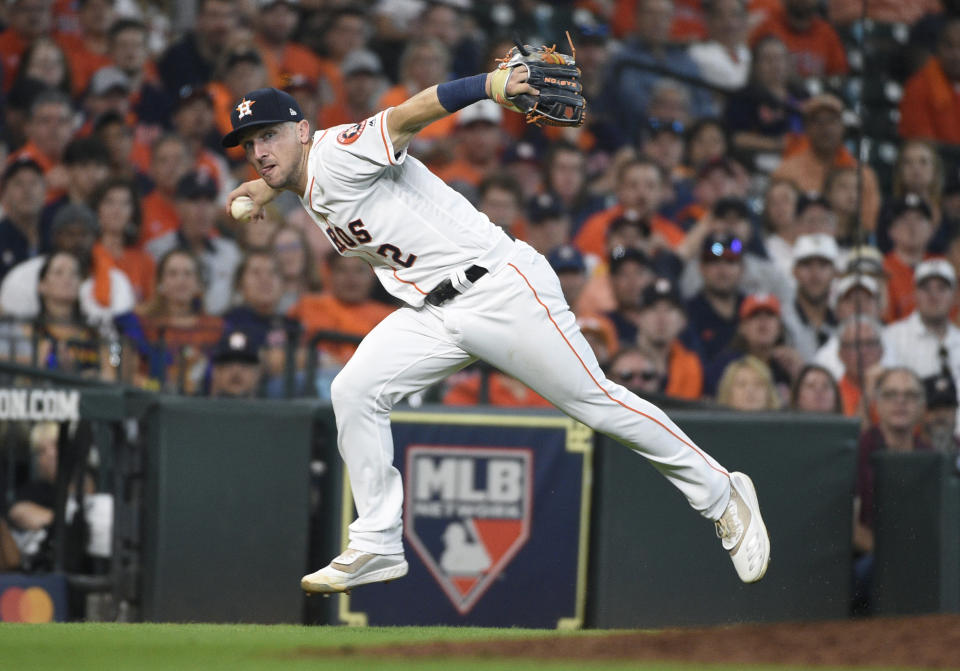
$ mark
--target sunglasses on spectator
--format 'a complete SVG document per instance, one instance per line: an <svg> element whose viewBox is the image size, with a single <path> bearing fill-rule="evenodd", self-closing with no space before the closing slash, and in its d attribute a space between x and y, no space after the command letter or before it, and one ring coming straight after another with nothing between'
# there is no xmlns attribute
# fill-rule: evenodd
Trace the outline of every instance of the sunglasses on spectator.
<svg viewBox="0 0 960 671"><path fill-rule="evenodd" d="M685 127L682 122L675 120L670 120L655 118L651 118L647 120L647 125L650 130L655 133L662 131L669 131L678 135L683 135L685 131Z"/></svg>
<svg viewBox="0 0 960 671"><path fill-rule="evenodd" d="M648 369L640 371L626 370L615 371L614 376L619 382L624 383L636 380L647 382L655 381L660 379L660 374L655 370Z"/></svg>

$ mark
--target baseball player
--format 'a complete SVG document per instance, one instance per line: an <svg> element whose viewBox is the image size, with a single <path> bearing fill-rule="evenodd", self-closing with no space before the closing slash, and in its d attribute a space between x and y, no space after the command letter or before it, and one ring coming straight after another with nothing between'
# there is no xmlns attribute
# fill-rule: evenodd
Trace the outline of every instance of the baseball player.
<svg viewBox="0 0 960 671"><path fill-rule="evenodd" d="M349 548L325 567L302 578L301 588L310 593L344 592L358 585L395 579L408 573L402 542L402 482L395 465L389 414L395 403L479 359L522 381L565 413L642 454L681 491L694 509L713 522L741 580L757 582L767 571L770 545L752 482L745 474L727 471L680 430L662 410L606 378L563 297L559 281L544 257L522 241L513 240L406 151L413 137L428 124L489 97L513 110L523 100L539 119L547 108L536 104L547 83L536 65L514 60L492 72L436 85L359 123L312 132L293 97L277 89L259 89L244 95L232 112L232 131L223 138L224 147L241 146L261 179L242 184L229 195L228 210L235 199L245 195L254 201L254 214L282 190L293 191L339 254L359 256L369 263L386 289L406 304L386 318L368 334L331 386L340 453L348 469L358 516L349 527Z"/></svg>

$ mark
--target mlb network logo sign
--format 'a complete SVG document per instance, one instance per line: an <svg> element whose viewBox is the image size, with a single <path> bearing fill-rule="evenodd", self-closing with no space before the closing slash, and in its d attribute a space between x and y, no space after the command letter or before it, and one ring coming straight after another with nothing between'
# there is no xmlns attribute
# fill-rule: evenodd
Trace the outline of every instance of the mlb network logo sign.
<svg viewBox="0 0 960 671"><path fill-rule="evenodd" d="M533 452L525 448L490 448L423 446L410 446L406 453L405 536L460 614L467 614L506 567L529 538L533 495Z"/></svg>

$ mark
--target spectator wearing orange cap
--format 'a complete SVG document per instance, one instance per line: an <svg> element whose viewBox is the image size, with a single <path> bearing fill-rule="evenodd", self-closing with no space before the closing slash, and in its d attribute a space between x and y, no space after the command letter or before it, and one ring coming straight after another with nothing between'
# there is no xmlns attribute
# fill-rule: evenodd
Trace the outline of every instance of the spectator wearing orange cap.
<svg viewBox="0 0 960 671"><path fill-rule="evenodd" d="M844 106L840 99L830 94L821 94L810 99L803 104L805 136L786 157L775 172L773 177L791 180L799 186L802 191L823 193L828 175L834 168L857 167L857 159L843 146L844 132L843 120ZM861 222L866 231L874 230L880 206L880 194L876 175L870 167L865 165L862 169L863 181L861 189Z"/></svg>
<svg viewBox="0 0 960 671"><path fill-rule="evenodd" d="M766 21L756 28L751 36L751 41L755 42L766 35L775 35L786 44L793 58L793 70L799 78L822 77L836 75L845 75L849 70L843 46L834 28L818 14L818 0L783 0L782 9L771 14Z"/></svg>
<svg viewBox="0 0 960 671"><path fill-rule="evenodd" d="M907 194L904 198L896 199L891 206L892 217L889 232L894 248L884 256L884 266L888 279L887 285L888 297L884 319L887 323L905 318L913 311L915 304L915 291L914 268L928 256L927 247L934 233L931 208L923 199L915 194Z"/></svg>
<svg viewBox="0 0 960 671"><path fill-rule="evenodd" d="M907 81L900 105L900 115L899 134L906 138L927 139L953 145L960 145L960 103L956 90L960 80L960 17L951 17L943 26L934 55L927 60L926 64Z"/></svg>
<svg viewBox="0 0 960 671"><path fill-rule="evenodd" d="M730 363L746 356L753 356L769 367L782 404L788 401L793 380L803 364L803 360L794 348L786 344L780 301L772 294L751 294L744 299L739 310L739 321L736 335L726 350L717 356L705 370L705 392L712 395L716 392L719 382Z"/></svg>
<svg viewBox="0 0 960 671"><path fill-rule="evenodd" d="M693 400L699 398L703 390L703 372L699 357L680 342L679 337L687 322L683 303L675 284L667 278L661 276L644 289L637 319L638 328L636 341L640 348L659 360L661 367L666 373L661 391L671 396Z"/></svg>

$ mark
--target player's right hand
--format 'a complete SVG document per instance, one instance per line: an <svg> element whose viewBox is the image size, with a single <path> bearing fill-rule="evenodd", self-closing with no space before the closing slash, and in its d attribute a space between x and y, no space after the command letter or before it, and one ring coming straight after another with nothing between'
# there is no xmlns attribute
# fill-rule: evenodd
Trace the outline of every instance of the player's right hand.
<svg viewBox="0 0 960 671"><path fill-rule="evenodd" d="M263 207L277 196L279 192L267 185L262 178L256 180L245 182L240 185L232 191L228 196L225 208L228 215L231 215L231 206L234 200L240 196L247 196L254 202L255 207L250 216L251 219L256 218L260 213Z"/></svg>

